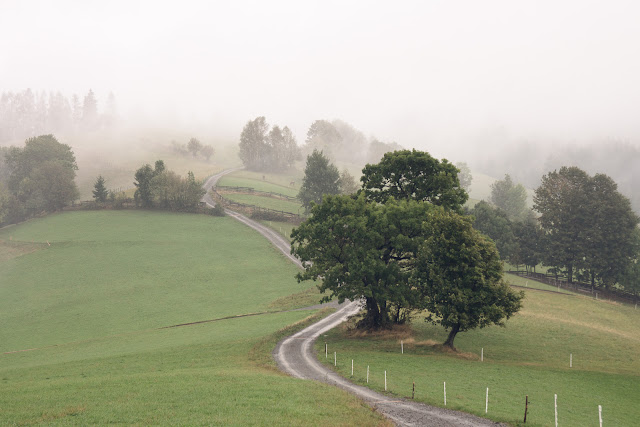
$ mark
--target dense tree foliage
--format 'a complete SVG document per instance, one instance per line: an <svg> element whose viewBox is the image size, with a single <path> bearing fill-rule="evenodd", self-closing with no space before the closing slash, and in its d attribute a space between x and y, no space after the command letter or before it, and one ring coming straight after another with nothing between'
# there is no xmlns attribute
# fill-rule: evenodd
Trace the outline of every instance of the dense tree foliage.
<svg viewBox="0 0 640 427"><path fill-rule="evenodd" d="M24 148L10 147L5 154L6 167L10 173L6 184L10 194L6 204L12 222L21 220L44 211L51 212L61 209L78 198L79 193L74 180L77 166L74 154L69 146L58 142L54 135L44 135L27 139Z"/></svg>
<svg viewBox="0 0 640 427"><path fill-rule="evenodd" d="M492 204L505 212L510 220L526 220L529 210L526 205L527 197L526 189L520 184L514 184L510 176L505 174L504 179L494 182L491 186L491 195L490 200Z"/></svg>
<svg viewBox="0 0 640 427"><path fill-rule="evenodd" d="M153 169L148 163L144 165L136 171L134 184L137 188L135 195L136 202L147 208L151 207L176 211L193 211L198 207L198 203L204 195L205 191L202 187L202 183L196 180L192 172L188 172L186 179L182 178L174 172L166 169L164 162L161 160L157 160Z"/></svg>
<svg viewBox="0 0 640 427"><path fill-rule="evenodd" d="M521 308L522 293L515 293L502 280L502 265L494 245L473 228L469 218L439 209L433 209L424 222L426 239L419 249L416 265L415 283L424 299L425 308L430 312L426 320L442 325L451 331L444 345L454 348L454 340L457 333L488 326L492 324L503 325L504 320L509 318Z"/></svg>
<svg viewBox="0 0 640 427"><path fill-rule="evenodd" d="M187 147L188 151L192 153L193 157L196 157L203 147L202 143L196 138L191 138L187 144Z"/></svg>
<svg viewBox="0 0 640 427"><path fill-rule="evenodd" d="M280 171L291 167L300 156L298 147L294 136L288 127L281 128L277 126L270 130L270 126L266 121L265 117L260 117L249 121L242 130L239 147L240 149L239 155L246 168L257 171Z"/></svg>
<svg viewBox="0 0 640 427"><path fill-rule="evenodd" d="M634 256L633 234L640 220L632 211L629 200L617 192L616 183L604 174L590 177L587 173L576 167L563 167L556 171L551 172L542 177L542 184L535 190L534 207L541 214L539 221L546 233L548 245L543 262L547 265L565 269L569 282L573 281L575 272L585 269L594 284L597 277L607 286L613 285L623 275Z"/></svg>
<svg viewBox="0 0 640 427"><path fill-rule="evenodd" d="M391 197L398 199L409 199L424 201L450 209L459 211L469 197L461 187L457 176L458 170L455 166L444 159L440 161L432 157L427 152L403 150L385 154L381 161L377 164L369 164L365 166L361 180L364 192L368 199L383 203Z"/></svg>
<svg viewBox="0 0 640 427"><path fill-rule="evenodd" d="M406 268L410 260L414 258L421 239L422 220L431 206L413 201L390 201L385 205L367 201L362 194L358 197L344 196L325 196L324 201L311 209L312 216L292 232L292 253L303 261L306 269L297 276L299 281L311 279L321 281L319 288L321 292L331 291L324 301L336 296L339 301L365 299L366 315L360 326L376 329L391 326L393 309L396 320L400 320L402 308L418 306L418 295L413 287L408 285L410 271Z"/></svg>
<svg viewBox="0 0 640 427"><path fill-rule="evenodd" d="M484 201L480 201L468 212L474 217L473 226L494 241L494 242L502 259L508 259L516 250L516 240L513 231L512 224L504 211L499 208L495 207Z"/></svg>
<svg viewBox="0 0 640 427"><path fill-rule="evenodd" d="M340 174L338 170L321 151L314 150L312 154L308 156L305 168L305 173L302 184L297 197L302 203L306 211L310 210L312 203L318 204L322 202L323 196L327 194L334 195L340 193Z"/></svg>

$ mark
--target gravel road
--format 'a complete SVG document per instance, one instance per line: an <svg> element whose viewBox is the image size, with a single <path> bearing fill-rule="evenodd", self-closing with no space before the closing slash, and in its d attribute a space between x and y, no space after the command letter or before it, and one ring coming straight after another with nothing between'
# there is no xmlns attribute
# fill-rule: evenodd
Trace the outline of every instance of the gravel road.
<svg viewBox="0 0 640 427"><path fill-rule="evenodd" d="M361 386L356 385L320 364L313 352L313 344L318 336L335 327L360 311L361 307L360 302L345 302L333 314L279 342L273 354L280 369L292 376L299 378L320 381L337 386L357 396L399 426L432 426L436 427L463 426L500 426L501 424L465 413L443 409L403 399L391 398ZM225 210L228 215L257 231L270 241L286 256L302 269L301 263L290 254L290 244L278 234L261 224L233 211ZM224 171L209 178L204 185L207 192L202 201L214 207L215 203L208 191L215 185L220 177L237 169Z"/></svg>

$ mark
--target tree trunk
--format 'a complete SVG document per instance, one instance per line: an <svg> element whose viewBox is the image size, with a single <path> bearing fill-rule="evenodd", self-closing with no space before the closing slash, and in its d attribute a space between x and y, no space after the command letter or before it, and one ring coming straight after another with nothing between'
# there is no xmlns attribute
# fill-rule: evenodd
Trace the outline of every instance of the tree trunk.
<svg viewBox="0 0 640 427"><path fill-rule="evenodd" d="M453 344L456 334L459 332L460 328L460 324L457 324L452 327L447 339L443 345L444 346L448 347L455 351L457 351L454 346Z"/></svg>
<svg viewBox="0 0 640 427"><path fill-rule="evenodd" d="M573 283L573 265L568 265L567 268L568 283Z"/></svg>

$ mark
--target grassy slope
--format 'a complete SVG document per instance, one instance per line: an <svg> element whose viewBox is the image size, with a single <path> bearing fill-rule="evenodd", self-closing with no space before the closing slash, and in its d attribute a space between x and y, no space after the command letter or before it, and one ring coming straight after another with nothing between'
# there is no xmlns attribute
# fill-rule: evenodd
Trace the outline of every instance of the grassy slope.
<svg viewBox="0 0 640 427"><path fill-rule="evenodd" d="M303 211L301 203L294 201L290 201L250 194L225 194L224 197L232 201L239 203L247 204L264 208L282 211L296 214Z"/></svg>
<svg viewBox="0 0 640 427"><path fill-rule="evenodd" d="M306 292L292 303L284 297L302 290L292 277L295 270L260 237L228 218L146 212L73 212L36 220L0 231L0 254L4 255L0 270L0 418L0 424L92 424L121 423L158 424L288 424L301 425L334 424L377 424L381 419L345 393L323 385L293 379L276 372L268 354L275 343L278 330L309 315L310 311L274 313L281 308L304 305L318 300L317 294ZM272 313L167 329L156 328L187 322L262 311ZM12 353L3 352L33 348L37 350Z"/></svg>
<svg viewBox="0 0 640 427"><path fill-rule="evenodd" d="M640 416L640 410L635 402L640 398L640 389L637 385L640 375L640 313L634 309L577 296L552 294L526 290L525 305L521 312L508 322L506 328L494 327L462 333L455 339L460 355L445 354L432 344L444 342L447 334L442 328L430 325L418 319L414 320L411 330L379 336L358 336L345 329L330 332L326 338L330 350L338 353L338 369L345 377L350 375L351 359L355 360L355 381L365 383L367 364L371 366L370 386L379 390L384 388L384 369L388 374L388 388L392 394L410 397L412 382L416 382L416 399L441 406L443 402L443 381L447 383L447 406L484 416L485 390L490 389L488 416L493 419L513 423L521 422L524 411L524 399L527 394L532 403L526 425L553 425L553 395L558 394L560 424L571 426L597 425L598 405L603 405L605 425L634 426ZM324 360L324 342L319 342L316 349ZM405 341L405 355L400 355L400 339ZM479 362L480 349L484 347L484 363ZM573 368L569 368L569 353L573 353Z"/></svg>

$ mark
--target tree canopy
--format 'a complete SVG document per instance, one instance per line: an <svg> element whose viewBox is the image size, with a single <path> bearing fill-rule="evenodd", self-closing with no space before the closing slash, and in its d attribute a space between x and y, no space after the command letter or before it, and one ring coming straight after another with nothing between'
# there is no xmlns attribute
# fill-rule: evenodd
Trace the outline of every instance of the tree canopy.
<svg viewBox="0 0 640 427"><path fill-rule="evenodd" d="M105 179L100 174L94 184L94 190L92 191L93 195L95 201L103 203L107 201L108 192L105 183Z"/></svg>
<svg viewBox="0 0 640 427"><path fill-rule="evenodd" d="M266 121L265 117L261 116L253 120L248 121L242 131L239 145L240 151L239 155L244 164L248 169L258 171L276 171L291 167L294 161L299 158L299 150L294 136L288 127L281 128L275 125L270 131L270 126Z"/></svg>
<svg viewBox="0 0 640 427"><path fill-rule="evenodd" d="M503 180L498 180L491 185L491 195L490 200L492 204L505 212L510 220L523 220L527 218L529 210L526 205L527 197L526 189L520 184L515 185L508 173Z"/></svg>
<svg viewBox="0 0 640 427"><path fill-rule="evenodd" d="M629 200L618 192L616 183L606 175L599 174L592 177L577 167L563 167L544 176L541 185L535 190L534 207L540 214L540 224L545 231L548 244L544 264L566 269L569 283L573 281L575 272L585 269L595 284L596 277L607 286L611 286L622 277L635 256L633 241L633 234L640 220L632 210Z"/></svg>
<svg viewBox="0 0 640 427"><path fill-rule="evenodd" d="M8 181L8 189L17 204L24 210L24 214L18 214L18 218L23 215L29 216L44 211L51 212L61 209L80 196L74 180L77 166L74 154L69 145L59 143L53 135L41 135L41 136L26 139L24 148L12 147L6 152L5 160L10 173Z"/></svg>
<svg viewBox="0 0 640 427"><path fill-rule="evenodd" d="M405 150L386 153L378 164L369 164L364 167L361 179L363 190L368 199L383 203L391 197L398 199L410 199L427 202L450 209L460 211L469 196L461 187L458 178L458 169L444 158L441 162L425 152L414 150Z"/></svg>
<svg viewBox="0 0 640 427"><path fill-rule="evenodd" d="M305 173L302 184L297 197L302 203L306 211L309 211L312 203L321 204L324 194L334 195L340 193L340 174L338 170L321 151L314 150L307 158L305 169Z"/></svg>
<svg viewBox="0 0 640 427"><path fill-rule="evenodd" d="M432 209L423 224L426 240L420 246L416 263L415 284L422 295L425 307L429 312L427 320L441 325L451 330L444 345L452 348L457 333L494 324L501 325L521 308L522 293L515 293L502 280L502 265L498 254L493 244L472 227L471 220L458 214L440 209Z"/></svg>
<svg viewBox="0 0 640 427"><path fill-rule="evenodd" d="M409 273L406 267L409 260L415 256L420 239L422 220L431 206L413 201L390 201L384 205L368 201L361 194L357 197L342 195L337 196L327 195L321 204L313 205L310 217L292 232L292 253L304 262L305 270L297 275L298 280L320 280L319 288L321 292L332 292L323 301L335 296L339 301L365 299L366 315L360 326L377 329L391 326L391 310L396 310L395 317L399 320L401 308L412 308L418 306L416 290L408 285Z"/></svg>

